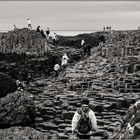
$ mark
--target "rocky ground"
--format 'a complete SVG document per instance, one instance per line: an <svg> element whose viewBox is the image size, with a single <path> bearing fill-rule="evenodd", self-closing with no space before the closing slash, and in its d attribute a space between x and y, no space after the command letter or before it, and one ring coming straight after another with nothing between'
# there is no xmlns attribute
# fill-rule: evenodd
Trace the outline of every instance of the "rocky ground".
<svg viewBox="0 0 140 140"><path fill-rule="evenodd" d="M106 76L106 70L107 60L100 57L96 55L92 55L92 56L85 60L80 62L72 67L68 67L65 73L60 74L58 78L54 78L50 77L50 79L36 81L37 91L33 93L35 101L37 116L35 125L35 129L44 132L51 132L49 138L56 138L65 139L70 137L71 133L71 121L74 113L77 108L80 107L80 99L84 96L89 97L90 103L90 107L94 110L97 117L98 128L101 132L93 134L94 138L96 137L100 139L101 138L105 138L102 132L107 132L108 135L111 136L116 128L122 121L123 117L126 113L129 106L134 103L139 97L139 93L135 94L136 93L121 93L117 90L110 87L112 77L114 73L111 73Z"/></svg>
<svg viewBox="0 0 140 140"><path fill-rule="evenodd" d="M80 99L85 96L89 97L90 103L90 108L94 111L97 118L97 122L99 131L92 134L92 139L102 139L109 138L113 139L128 138L139 138L139 102L135 102L139 100L140 94L140 87L139 60L138 56L136 56L139 46L135 48L131 46L125 47L125 54L123 55L122 45L119 49L119 47L115 45L110 47L109 44L104 44L106 45L102 47L100 46L95 49L93 47L92 54L90 57L85 56L82 60L74 65L69 65L66 70L60 73L58 77L51 76L47 78L35 78L26 92L22 91L10 91L10 94L6 92L2 97L0 101L1 111L0 115L1 125L5 125L9 124L12 126L9 128L4 128L0 129L0 138L5 139L14 139L18 138L29 139L66 139L71 138L71 121L75 111L80 105ZM25 122L26 126L21 122ZM10 83L13 84L13 81ZM5 119L3 119L3 115Z"/></svg>

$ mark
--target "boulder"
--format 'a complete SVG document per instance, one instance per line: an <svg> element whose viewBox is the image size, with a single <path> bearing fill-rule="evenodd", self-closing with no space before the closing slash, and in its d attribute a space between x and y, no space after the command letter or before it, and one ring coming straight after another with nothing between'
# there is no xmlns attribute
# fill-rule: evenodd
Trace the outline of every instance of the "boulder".
<svg viewBox="0 0 140 140"><path fill-rule="evenodd" d="M15 82L12 78L12 77L6 74L2 73L0 73L0 98L1 98L7 95L8 93L16 91L17 87Z"/></svg>
<svg viewBox="0 0 140 140"><path fill-rule="evenodd" d="M29 94L24 92L18 91L15 92L10 94L0 99L0 127L3 128L11 126L20 125L24 126L28 126L34 123L35 117L35 110L34 101L30 98Z"/></svg>

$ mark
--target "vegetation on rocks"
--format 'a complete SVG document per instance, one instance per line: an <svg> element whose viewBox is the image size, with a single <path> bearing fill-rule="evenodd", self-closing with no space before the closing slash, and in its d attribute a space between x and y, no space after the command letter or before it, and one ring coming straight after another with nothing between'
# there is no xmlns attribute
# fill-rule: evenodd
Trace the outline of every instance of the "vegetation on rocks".
<svg viewBox="0 0 140 140"><path fill-rule="evenodd" d="M0 128L4 128L13 126L17 125L24 126L29 126L34 123L35 117L35 110L34 101L30 98L29 93L18 91L15 92L10 94L0 99Z"/></svg>

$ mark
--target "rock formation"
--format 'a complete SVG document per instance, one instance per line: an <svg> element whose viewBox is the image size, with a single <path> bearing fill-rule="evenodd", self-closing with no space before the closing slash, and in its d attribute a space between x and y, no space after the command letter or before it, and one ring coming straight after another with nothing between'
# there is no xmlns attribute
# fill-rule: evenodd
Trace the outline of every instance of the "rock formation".
<svg viewBox="0 0 140 140"><path fill-rule="evenodd" d="M16 91L16 92L8 94L8 95L0 99L0 127L3 128L4 128L17 125L25 126L29 126L34 123L35 117L35 109L34 102L30 97L29 93L18 91Z"/></svg>
<svg viewBox="0 0 140 140"><path fill-rule="evenodd" d="M7 95L8 93L16 91L17 87L15 82L12 78L12 77L6 74L2 73L0 73L0 98L1 98Z"/></svg>

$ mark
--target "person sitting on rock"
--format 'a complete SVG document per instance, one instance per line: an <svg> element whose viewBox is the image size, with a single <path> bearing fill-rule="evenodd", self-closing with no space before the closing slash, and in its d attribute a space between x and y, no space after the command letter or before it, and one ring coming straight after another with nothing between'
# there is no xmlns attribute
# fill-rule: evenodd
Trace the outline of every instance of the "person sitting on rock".
<svg viewBox="0 0 140 140"><path fill-rule="evenodd" d="M72 135L73 135L77 134L75 135L80 139L90 139L91 133L93 131L97 131L97 121L96 117L94 113L89 107L89 100L87 98L83 98L81 101L81 108L77 109L77 110L74 115L72 121Z"/></svg>
<svg viewBox="0 0 140 140"><path fill-rule="evenodd" d="M58 76L60 67L59 64L55 64L54 69L55 73L55 77L57 77Z"/></svg>

